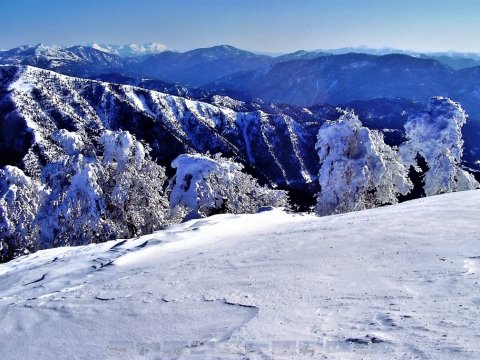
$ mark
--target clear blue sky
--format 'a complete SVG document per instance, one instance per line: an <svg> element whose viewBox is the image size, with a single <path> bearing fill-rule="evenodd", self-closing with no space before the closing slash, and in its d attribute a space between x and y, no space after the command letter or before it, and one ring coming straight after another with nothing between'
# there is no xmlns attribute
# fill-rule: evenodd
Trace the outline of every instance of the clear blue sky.
<svg viewBox="0 0 480 360"><path fill-rule="evenodd" d="M9 48L24 44L32 45L41 42L47 44L70 45L98 42L123 44L127 43L157 41L177 50L184 50L221 44L228 44L250 50L270 52L283 52L301 49L322 49L364 45L372 47L389 47L427 51L437 50L480 51L480 0L262 0L72 0L0 0L0 48Z"/></svg>

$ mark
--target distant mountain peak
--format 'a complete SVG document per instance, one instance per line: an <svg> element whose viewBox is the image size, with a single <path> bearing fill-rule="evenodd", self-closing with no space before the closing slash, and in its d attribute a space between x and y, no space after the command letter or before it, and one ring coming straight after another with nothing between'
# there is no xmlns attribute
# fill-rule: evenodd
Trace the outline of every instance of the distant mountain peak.
<svg viewBox="0 0 480 360"><path fill-rule="evenodd" d="M122 56L137 56L151 54L155 54L163 52L167 50L167 48L165 45L158 42L147 42L149 43L137 44L134 43L125 45L105 44L95 43L87 44L86 46L111 54Z"/></svg>
<svg viewBox="0 0 480 360"><path fill-rule="evenodd" d="M49 45L41 43L32 46L28 45L26 45L20 46L11 50L18 53L23 52L28 52L37 56L47 56L58 52L62 50L63 49L59 46L55 45Z"/></svg>

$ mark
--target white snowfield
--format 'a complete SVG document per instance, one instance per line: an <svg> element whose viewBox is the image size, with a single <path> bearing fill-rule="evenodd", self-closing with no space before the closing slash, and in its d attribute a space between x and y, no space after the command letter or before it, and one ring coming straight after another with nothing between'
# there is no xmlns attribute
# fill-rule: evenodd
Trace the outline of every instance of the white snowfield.
<svg viewBox="0 0 480 360"><path fill-rule="evenodd" d="M272 210L253 215L219 215L178 225L152 235L130 240L118 240L102 244L40 251L0 266L0 359L317 359L468 359L480 358L480 191L468 191L416 200L398 205L327 217L288 214L279 210Z"/></svg>

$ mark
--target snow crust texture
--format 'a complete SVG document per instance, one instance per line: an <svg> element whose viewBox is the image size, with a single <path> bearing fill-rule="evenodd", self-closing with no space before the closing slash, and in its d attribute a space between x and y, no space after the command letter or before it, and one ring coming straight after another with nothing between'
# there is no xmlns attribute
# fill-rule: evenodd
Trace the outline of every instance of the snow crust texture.
<svg viewBox="0 0 480 360"><path fill-rule="evenodd" d="M84 358L95 359L253 359L265 358L392 359L472 359L480 357L478 313L480 294L478 286L480 271L479 235L480 231L480 191L468 191L422 199L392 206L326 217L287 214L277 210L251 215L218 215L205 219L190 221L144 237L71 248L56 248L21 257L0 266L0 337L6 340L0 349L0 357L7 359L31 358L42 359Z"/></svg>

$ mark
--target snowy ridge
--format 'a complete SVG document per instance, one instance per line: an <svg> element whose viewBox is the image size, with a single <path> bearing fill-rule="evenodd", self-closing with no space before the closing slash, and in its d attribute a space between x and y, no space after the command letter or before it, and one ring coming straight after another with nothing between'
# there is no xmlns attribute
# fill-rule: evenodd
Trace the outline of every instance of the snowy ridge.
<svg viewBox="0 0 480 360"><path fill-rule="evenodd" d="M364 100L404 98L413 101L427 102L430 97L440 95L460 101L464 107L475 119L479 119L478 84L480 65L478 54L426 54L377 52L366 49L346 49L333 53L300 51L276 57L256 54L225 45L182 52L169 51L160 43L118 45L93 44L64 48L39 44L35 46L22 46L0 52L0 63L30 65L82 77L115 76L119 78L131 77L140 82L146 78L156 81L203 89L210 94L223 94L244 100L260 99L265 102L305 106L326 104L345 105L353 101Z"/></svg>
<svg viewBox="0 0 480 360"><path fill-rule="evenodd" d="M52 132L62 128L77 129L86 132L87 138L91 136L89 132L97 132L102 129L115 129L120 127L130 131L149 143L152 147L154 156L167 166L178 155L192 149L201 152L222 153L228 156L233 156L245 164L254 168L267 180L284 185L289 183L304 184L314 177L318 170L314 152L306 149L314 146L301 134L305 126L287 115L277 116L260 110L243 112L224 107L187 99L137 87L76 78L32 67L16 67L2 66L3 71L16 71L16 76L7 87L17 116L24 118L35 137L36 147L29 147L22 157L32 163L39 163L39 155L49 161L55 156L50 145ZM244 126L249 126L250 137L244 137ZM126 122L125 116L132 117L135 121ZM145 128L153 128L153 132L145 133ZM306 159L308 153L313 159Z"/></svg>
<svg viewBox="0 0 480 360"><path fill-rule="evenodd" d="M94 49L108 53L113 54L120 56L138 56L152 54L157 54L167 50L166 46L160 43L156 42L149 42L151 43L137 44L122 45L102 44L94 43L86 45Z"/></svg>
<svg viewBox="0 0 480 360"><path fill-rule="evenodd" d="M2 52L0 52L0 64L11 65L25 65L36 66L69 74L84 75L93 74L108 69L111 71L122 69L124 65L123 59L117 55L111 54L86 46L76 46L65 48L53 45L38 44L34 46L23 46Z"/></svg>
<svg viewBox="0 0 480 360"><path fill-rule="evenodd" d="M7 358L30 357L41 359L72 357L99 359L109 358L124 359L136 358L191 359L208 358L252 359L261 357L284 358L279 351L293 351L291 357L303 355L336 359L356 359L359 355L373 359L436 358L476 358L480 356L477 315L478 311L480 265L478 247L480 191L471 191L432 197L388 207L320 218L309 215L292 215L276 210L253 215L219 215L201 220L193 220L138 239L113 241L101 244L41 251L0 265L0 308L2 315L1 337L10 339L2 345L2 355Z"/></svg>

